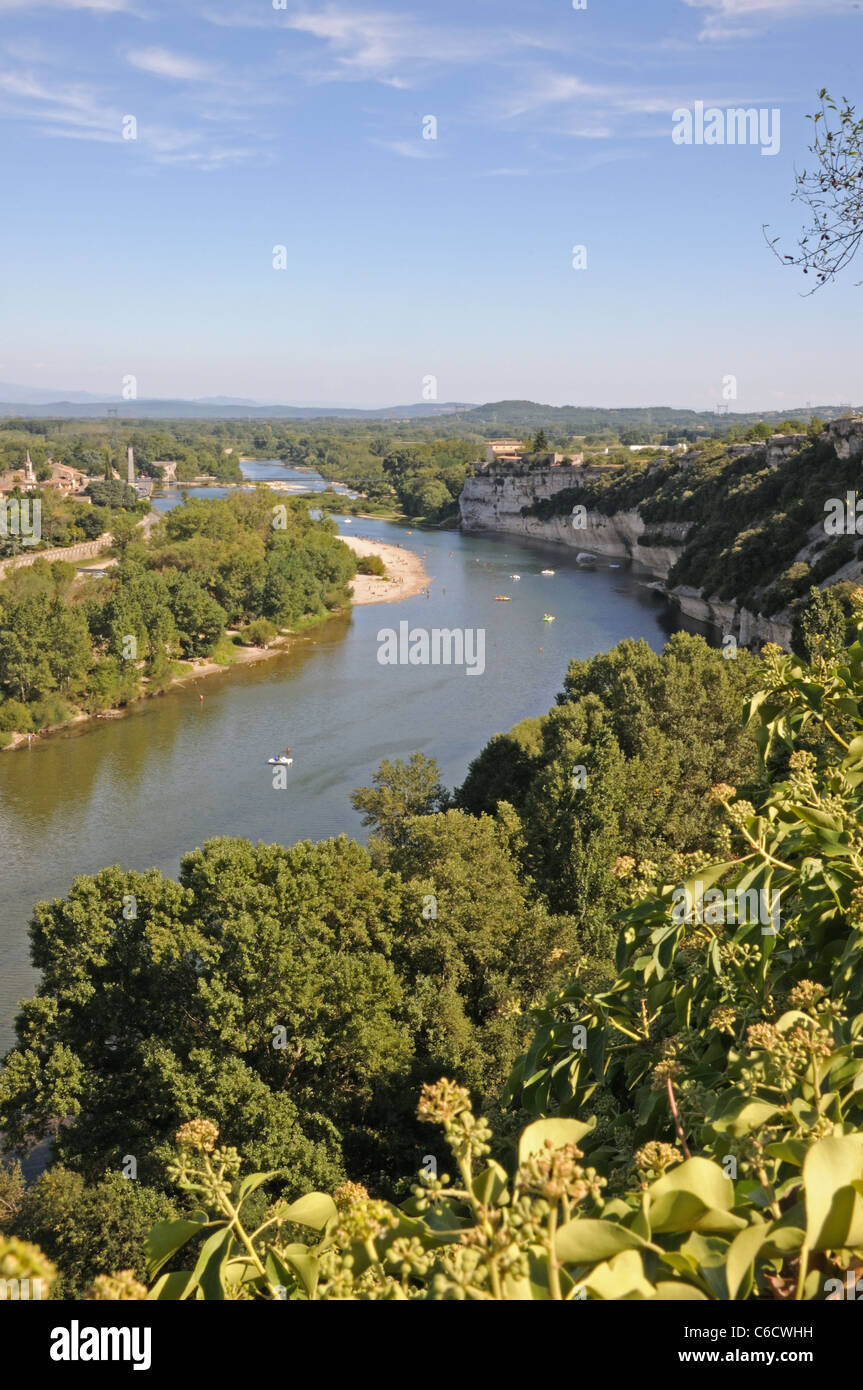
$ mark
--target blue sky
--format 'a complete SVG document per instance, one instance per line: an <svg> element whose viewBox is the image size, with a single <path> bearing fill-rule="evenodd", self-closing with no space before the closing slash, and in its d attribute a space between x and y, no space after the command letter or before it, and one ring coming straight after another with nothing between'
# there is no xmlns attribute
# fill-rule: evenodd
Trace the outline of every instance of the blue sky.
<svg viewBox="0 0 863 1390"><path fill-rule="evenodd" d="M783 268L764 246L762 224L793 241L803 215L791 202L795 166L805 165L811 114L822 86L859 103L863 7L855 0L591 0L579 11L567 0L351 0L284 0L87 0L0 0L0 117L4 155L0 380L117 395L129 375L143 397L233 395L274 402L371 406L417 401L431 376L441 401L530 398L556 404L716 406L725 376L736 376L741 411L863 400L859 349L863 261L836 284L807 299L799 272ZM752 106L781 110L781 151L773 158L750 146L680 146L671 139L673 111L700 100L719 107ZM572 246L587 247L587 269L573 270ZM286 270L273 269L275 246L286 247ZM437 120L437 140L422 138L428 116ZM126 117L137 122L137 139L123 138Z"/></svg>

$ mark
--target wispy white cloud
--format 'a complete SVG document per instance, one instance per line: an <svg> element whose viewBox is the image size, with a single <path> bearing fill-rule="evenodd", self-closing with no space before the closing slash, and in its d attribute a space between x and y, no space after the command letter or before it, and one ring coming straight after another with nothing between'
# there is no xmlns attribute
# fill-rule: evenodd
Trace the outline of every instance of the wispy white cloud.
<svg viewBox="0 0 863 1390"><path fill-rule="evenodd" d="M705 11L704 22L699 37L706 40L721 40L751 37L762 31L765 23L778 20L810 17L821 19L827 14L849 13L853 7L852 0L791 0L683 0L689 7Z"/></svg>
<svg viewBox="0 0 863 1390"><path fill-rule="evenodd" d="M519 84L508 85L506 92L497 102L498 115L511 120L546 107L577 102L599 101L614 89L586 82L574 74L553 72L543 69L534 73L532 77Z"/></svg>
<svg viewBox="0 0 863 1390"><path fill-rule="evenodd" d="M301 72L310 81L372 81L398 89L407 89L432 70L460 65L491 63L523 51L553 48L545 40L530 34L501 29L499 25L483 30L450 24L428 23L413 15L391 10L355 8L335 0L319 8L299 0L294 9L276 17L284 28L320 41L322 66L312 68L304 56ZM221 10L208 7L206 18L218 27L271 28L272 16L266 17L250 8L229 7Z"/></svg>
<svg viewBox="0 0 863 1390"><path fill-rule="evenodd" d="M189 58L166 49L155 47L130 50L126 56L131 66L149 74L174 80L192 82L206 82L215 80L218 71L213 65L195 58Z"/></svg>
<svg viewBox="0 0 863 1390"><path fill-rule="evenodd" d="M46 136L60 139L124 145L141 156L143 162L158 165L182 165L208 171L243 162L269 162L272 156L263 136L256 135L254 142L237 139L229 123L197 125L191 122L179 124L151 119L139 121L136 141L125 141L123 134L126 112L105 99L92 87L81 84L65 85L57 82L53 73L50 81L41 79L37 72L0 71L0 116L25 121Z"/></svg>
<svg viewBox="0 0 863 1390"><path fill-rule="evenodd" d="M137 7L129 0L0 0L0 12L25 9L30 10L37 8L76 11L83 10L106 13L137 13Z"/></svg>
<svg viewBox="0 0 863 1390"><path fill-rule="evenodd" d="M383 140L374 138L369 142L386 149L404 158L420 160L434 158L436 153L432 144L421 139L409 140Z"/></svg>
<svg viewBox="0 0 863 1390"><path fill-rule="evenodd" d="M555 134L579 140L600 141L620 136L628 140L651 135L653 118L659 118L670 125L672 111L692 103L693 95L681 92L678 88L588 83L575 74L536 70L521 86L514 86L496 99L488 114L490 119L505 124L531 118L542 118L542 128L546 134ZM708 104L721 107L753 104L753 97L700 91L696 95ZM760 96L759 105L768 100Z"/></svg>
<svg viewBox="0 0 863 1390"><path fill-rule="evenodd" d="M4 95L13 100L6 104L6 114L35 118L53 133L64 134L75 133L81 138L112 140L122 140L122 113L108 108L91 88L78 84L65 86L54 82L44 83L35 75L21 72L0 72L0 99Z"/></svg>
<svg viewBox="0 0 863 1390"><path fill-rule="evenodd" d="M305 10L287 16L285 22L288 28L310 35L326 44L336 65L336 72L346 77L388 79L398 75L396 70L402 63L429 62L443 58L450 63L458 60L459 45L447 42L453 35L445 35L441 29L427 29L411 16L386 12L361 12L331 4L322 10ZM463 59L476 59L476 48L470 43Z"/></svg>

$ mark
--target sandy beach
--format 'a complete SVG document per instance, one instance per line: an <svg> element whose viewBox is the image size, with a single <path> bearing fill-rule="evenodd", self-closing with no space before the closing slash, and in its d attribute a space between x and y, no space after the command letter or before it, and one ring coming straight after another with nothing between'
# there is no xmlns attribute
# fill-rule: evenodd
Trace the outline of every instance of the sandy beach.
<svg viewBox="0 0 863 1390"><path fill-rule="evenodd" d="M340 538L359 557L378 555L385 565L389 579L383 579L372 576L358 574L352 582L354 605L362 605L395 602L414 596L422 591L431 583L420 557L410 550L357 536L341 534Z"/></svg>

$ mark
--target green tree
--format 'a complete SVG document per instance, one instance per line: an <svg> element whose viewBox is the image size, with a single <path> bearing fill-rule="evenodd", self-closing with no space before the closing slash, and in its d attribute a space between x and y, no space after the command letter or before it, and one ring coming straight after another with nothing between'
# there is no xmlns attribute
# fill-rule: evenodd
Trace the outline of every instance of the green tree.
<svg viewBox="0 0 863 1390"><path fill-rule="evenodd" d="M542 719L524 720L508 734L496 734L469 767L465 781L455 794L455 805L471 813L494 812L502 800L519 809L540 766L540 755L542 748Z"/></svg>
<svg viewBox="0 0 863 1390"><path fill-rule="evenodd" d="M508 762L509 746L495 739L473 765L457 801L475 811L493 811L499 796L512 801L519 810L524 832L523 864L554 911L577 914L587 937L600 952L608 946L607 907L621 900L613 870L615 860L624 853L659 863L674 853L691 853L711 847L714 820L704 801L706 790L725 773L741 783L758 777L757 749L739 721L740 706L757 681L757 664L745 650L729 661L699 638L676 633L660 657L644 642L628 641L597 657L571 662L557 706L527 735L528 751L521 751L519 737Z"/></svg>
<svg viewBox="0 0 863 1390"><path fill-rule="evenodd" d="M392 483L399 494L405 485L410 474L416 471L420 466L420 460L416 451L410 448L398 447L390 450L382 460L383 471Z"/></svg>
<svg viewBox="0 0 863 1390"><path fill-rule="evenodd" d="M52 1289L52 1298L72 1300L82 1299L95 1277L107 1271L131 1270L139 1280L146 1277L146 1239L154 1224L177 1216L177 1203L156 1190L114 1172L89 1185L76 1173L55 1165L25 1189L16 1215L5 1228L8 1232L38 1245L53 1260L61 1276Z"/></svg>
<svg viewBox="0 0 863 1390"><path fill-rule="evenodd" d="M417 514L424 516L432 520L438 519L452 509L453 500L449 490L443 482L435 478L424 483L421 487L417 496L418 508Z"/></svg>
<svg viewBox="0 0 863 1390"><path fill-rule="evenodd" d="M417 817L402 825L387 861L408 883L424 909L419 929L405 936L396 951L396 961L409 983L409 996L422 1021L417 1043L418 1074L424 1081L444 1070L457 1076L486 1098L497 1096L524 1035L527 1012L563 971L574 969L581 945L573 919L550 915L545 907L531 900L530 885L522 881L512 839L521 833L516 817L473 817L455 809Z"/></svg>
<svg viewBox="0 0 863 1390"><path fill-rule="evenodd" d="M137 1155L141 1181L162 1181L173 1129L187 1117L207 1111L252 1161L270 1169L285 1168L302 1187L338 1182L344 1174L343 1153L379 1086L408 1065L413 1050L409 1025L400 1015L404 991L392 962L393 937L401 918L403 890L391 875L378 876L362 848L343 839L316 846L302 843L289 850L218 839L184 858L178 884L154 871L142 876L112 869L76 880L67 900L37 907L31 932L34 963L44 971L40 994L23 1006L19 1044L0 1076L0 1109L9 1141L27 1145L34 1135L53 1133L58 1158L90 1178L121 1167L125 1153Z"/></svg>
<svg viewBox="0 0 863 1390"><path fill-rule="evenodd" d="M375 834L390 845L403 842L410 829L408 823L412 818L431 814L446 807L448 794L440 779L437 761L416 751L406 762L401 759L383 760L372 778L372 786L359 788L351 793L352 806L363 814L363 826L373 828Z"/></svg>
<svg viewBox="0 0 863 1390"><path fill-rule="evenodd" d="M190 574L179 574L169 582L169 589L171 610L183 655L187 657L201 657L209 654L223 633L227 619L225 611L207 591Z"/></svg>
<svg viewBox="0 0 863 1390"><path fill-rule="evenodd" d="M125 512L114 512L110 519L110 529L115 549L120 555L124 554L138 534L138 519L133 513Z"/></svg>
<svg viewBox="0 0 863 1390"><path fill-rule="evenodd" d="M0 611L0 684L24 703L45 695L54 688L55 683L51 668L48 635L47 617L43 600L35 596L7 604Z"/></svg>
<svg viewBox="0 0 863 1390"><path fill-rule="evenodd" d="M835 660L846 644L846 633L848 625L848 613L835 586L822 591L813 585L809 591L808 602L796 612L792 634L792 646L796 654L809 661L821 657L828 661Z"/></svg>
<svg viewBox="0 0 863 1390"><path fill-rule="evenodd" d="M47 632L49 644L49 656L53 678L62 692L67 692L84 681L92 665L92 655L90 635L85 614L80 607L65 605L58 596L51 602L47 618Z"/></svg>
<svg viewBox="0 0 863 1390"><path fill-rule="evenodd" d="M88 483L87 491L94 505L108 507L117 509L137 507L139 498L135 490L126 483L117 480L95 481Z"/></svg>

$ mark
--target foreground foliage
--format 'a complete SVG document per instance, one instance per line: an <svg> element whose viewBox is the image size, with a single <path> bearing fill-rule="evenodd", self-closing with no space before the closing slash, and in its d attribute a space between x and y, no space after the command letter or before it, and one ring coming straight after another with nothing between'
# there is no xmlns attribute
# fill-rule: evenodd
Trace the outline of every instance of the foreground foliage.
<svg viewBox="0 0 863 1390"><path fill-rule="evenodd" d="M489 1153L490 1131L471 1114L467 1093L446 1081L425 1090L420 1113L444 1124L460 1180L427 1178L399 1210L361 1197L320 1224L317 1243L278 1247L279 1265L255 1277L242 1258L216 1294L271 1291L273 1269L293 1296L381 1298L818 1299L836 1295L863 1265L863 836L859 788L863 780L863 594L856 594L856 642L833 663L821 657L810 667L771 648L767 653L767 685L748 701L746 715L766 764L786 767L754 806L720 784L712 793L735 829L731 856L683 884L660 888L629 911L618 947L618 977L599 995L577 982L549 1007L531 1049L512 1077L511 1092L543 1118L528 1126L510 1163L475 1168ZM192 1270L182 1295L201 1286Z"/></svg>
<svg viewBox="0 0 863 1390"><path fill-rule="evenodd" d="M138 876L145 927L115 928L124 876L108 871L102 937L83 960L76 928L93 917L95 881L82 880L82 902L42 910L49 987L21 1016L21 1047L4 1073L5 1121L21 1141L37 1116L68 1115L56 1146L80 1165L93 1155L94 1138L116 1156L140 1101L149 1123L161 1097L161 1129L149 1158L177 1184L176 1215L155 1225L148 1240L147 1291L138 1266L93 1282L90 1297L325 1300L818 1299L842 1297L863 1267L863 595L851 595L854 643L836 654L837 629L809 663L767 648L760 689L747 699L744 721L763 765L744 795L720 782L706 799L724 857L690 856L682 880L648 858L620 854L613 868L625 898L615 969L605 980L591 962L533 1014L535 1037L508 1080L511 1126L470 1095L489 1096L494 1071L507 1025L507 982L491 1015L481 1014L508 948L535 972L517 987L530 996L562 920L533 908L515 869L524 829L505 805L496 819L434 808L439 790L433 765L395 766L372 789L365 810L381 832L378 866L349 842L268 850L220 840L186 861L179 886ZM296 1035L287 1056L264 1057L273 1007L294 991L291 1019L314 1000L321 970L336 970L322 994L341 1003L313 1012L318 1041ZM349 1109L329 1120L343 1147L315 1154L309 1123L330 1093ZM129 963L123 989L141 993L135 1022L113 1008L103 971L106 961ZM420 1091L419 1121L442 1125L450 1155L404 1121L407 1090ZM394 1099L390 1130L365 1188L357 1182L375 1128ZM266 941L267 972L251 997L237 963ZM478 1081L433 1081L428 1072L447 1049ZM151 1013L144 1050L130 1035L108 1057L91 1050L144 1020ZM422 1172L408 1195L382 1161L384 1154ZM456 1004L476 1030L476 1062L451 1011ZM429 895L441 910L433 931L416 933ZM418 786L430 799L426 815L410 815ZM189 1036L174 1057L179 1017L189 1016ZM294 920L298 944L290 946L279 923ZM164 973L154 991L148 952ZM161 1023L153 999L167 1000Z"/></svg>

